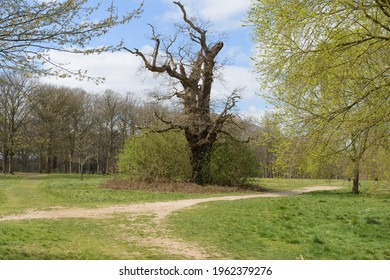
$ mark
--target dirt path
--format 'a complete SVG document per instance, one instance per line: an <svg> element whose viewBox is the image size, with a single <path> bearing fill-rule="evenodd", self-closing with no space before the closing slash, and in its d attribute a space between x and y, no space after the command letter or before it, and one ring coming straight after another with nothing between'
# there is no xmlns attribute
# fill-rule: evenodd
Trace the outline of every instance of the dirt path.
<svg viewBox="0 0 390 280"><path fill-rule="evenodd" d="M220 258L217 252L211 255L197 244L192 244L186 241L169 238L171 235L163 223L163 219L174 212L202 203L217 201L230 201L242 199L292 196L314 191L333 190L338 189L338 187L322 186L314 186L299 189L274 193L266 193L246 195L205 198L181 200L164 202L147 203L127 205L116 205L104 207L96 209L54 207L49 210L45 211L30 210L23 214L6 216L0 217L0 221L10 221L34 219L50 219L73 218L107 218L111 215L115 214L126 213L130 215L153 215L154 221L155 229L147 228L142 229L150 233L149 237L141 238L129 238L129 240L142 244L146 246L157 247L170 254L183 256L188 259L216 259ZM157 227L159 234L154 232ZM169 236L166 238L161 238L161 236Z"/></svg>
<svg viewBox="0 0 390 280"><path fill-rule="evenodd" d="M176 211L196 205L196 204L215 201L231 201L235 200L265 197L277 197L297 195L309 192L327 190L333 190L338 188L336 187L322 186L314 186L300 189L273 193L251 194L252 195L229 196L193 199L162 202L147 203L126 205L116 205L104 207L96 209L80 208L72 208L54 207L47 211L42 211L30 210L23 214L6 216L0 217L0 221L22 220L31 219L50 219L73 218L105 218L109 215L117 213L146 214L156 214L159 220Z"/></svg>

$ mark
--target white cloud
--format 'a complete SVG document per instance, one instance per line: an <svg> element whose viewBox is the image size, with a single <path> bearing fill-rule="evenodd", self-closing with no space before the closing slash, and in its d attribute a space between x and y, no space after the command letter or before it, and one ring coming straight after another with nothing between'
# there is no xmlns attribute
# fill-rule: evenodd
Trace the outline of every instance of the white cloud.
<svg viewBox="0 0 390 280"><path fill-rule="evenodd" d="M225 96L230 94L234 89L239 88L243 88L243 98L247 99L257 95L258 89L259 84L257 80L256 74L248 68L240 66L225 66L222 70L222 77L223 81L215 80L214 91L217 96Z"/></svg>
<svg viewBox="0 0 390 280"><path fill-rule="evenodd" d="M77 69L88 70L88 75L95 77L106 77L105 83L97 85L94 81L83 80L79 81L75 78L66 78L44 77L40 81L59 85L63 85L69 87L79 87L91 92L101 92L110 89L121 93L132 92L139 98L145 98L148 91L158 88L162 88L167 79L159 77L142 69L142 61L137 57L127 52L105 53L98 55L90 55L88 56L65 53L51 52L51 60L58 62L67 63L67 68L72 69ZM262 101L257 94L259 90L259 85L256 74L248 68L241 66L227 65L221 71L223 82L216 76L212 94L214 99L225 100L232 92L236 88L243 88L243 98L240 104L251 103L252 106L259 107L263 106ZM150 51L151 46L145 46L141 49L146 52ZM244 105L244 110L247 110Z"/></svg>
<svg viewBox="0 0 390 280"><path fill-rule="evenodd" d="M51 60L61 63L66 63L66 68L73 70L88 70L88 76L94 77L105 78L104 84L96 84L95 81L85 79L80 81L75 78L67 78L45 77L40 81L58 85L62 85L70 87L79 87L91 92L101 92L107 89L111 89L118 92L124 93L130 91L140 95L144 94L147 89L153 88L159 86L156 80L151 74L141 70L141 64L139 58L127 52L105 53L98 55L84 55L54 52L50 53ZM147 45L144 49L150 48Z"/></svg>
<svg viewBox="0 0 390 280"><path fill-rule="evenodd" d="M268 110L264 108L260 108L253 105L246 108L243 110L241 110L241 114L246 118L251 119L256 121L260 121L261 119L265 114Z"/></svg>
<svg viewBox="0 0 390 280"><path fill-rule="evenodd" d="M226 31L238 29L242 26L242 22L249 7L251 2L250 0L186 0L181 2L184 5L189 16L199 16L207 20L219 31ZM166 4L171 6L170 10L163 14L162 19L169 21L176 21L180 19L182 15L178 7L174 6L170 0L161 0Z"/></svg>

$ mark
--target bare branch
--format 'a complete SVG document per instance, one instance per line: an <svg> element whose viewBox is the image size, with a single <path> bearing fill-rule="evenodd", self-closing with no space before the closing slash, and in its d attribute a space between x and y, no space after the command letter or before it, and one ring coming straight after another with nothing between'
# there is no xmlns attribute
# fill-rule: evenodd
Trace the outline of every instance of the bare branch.
<svg viewBox="0 0 390 280"><path fill-rule="evenodd" d="M181 10L183 14L183 19L192 29L198 33L199 33L200 37L195 36L195 35L190 33L190 35L192 38L196 38L198 39L200 44L203 49L207 49L206 36L206 31L196 26L192 21L188 19L186 11L183 5L179 2L172 2L177 5L178 5Z"/></svg>

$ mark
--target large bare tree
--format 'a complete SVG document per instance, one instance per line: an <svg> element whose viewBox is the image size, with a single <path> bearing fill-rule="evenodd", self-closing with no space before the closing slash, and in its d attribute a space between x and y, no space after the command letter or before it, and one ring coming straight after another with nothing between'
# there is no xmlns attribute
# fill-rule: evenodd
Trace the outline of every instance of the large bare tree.
<svg viewBox="0 0 390 280"><path fill-rule="evenodd" d="M174 2L181 10L183 17L183 24L177 26L177 34L172 37L158 35L155 27L151 26L152 30L152 39L155 44L153 52L149 54L137 49L124 49L141 58L146 69L152 72L167 75L175 81L174 90L170 97L178 99L182 104L183 110L180 118L168 119L161 115L156 114L159 119L167 125L166 129L160 130L160 132L174 129L183 130L191 151L192 175L192 181L198 184L208 183L209 179L208 172L209 156L213 145L226 122L233 119L232 109L240 97L238 90L234 90L218 113L213 112L211 106L211 94L216 68L221 65L215 60L225 44L220 40L209 42L212 37L204 27L194 19L188 17L185 7L179 2ZM186 39L178 41L179 35L185 35Z"/></svg>

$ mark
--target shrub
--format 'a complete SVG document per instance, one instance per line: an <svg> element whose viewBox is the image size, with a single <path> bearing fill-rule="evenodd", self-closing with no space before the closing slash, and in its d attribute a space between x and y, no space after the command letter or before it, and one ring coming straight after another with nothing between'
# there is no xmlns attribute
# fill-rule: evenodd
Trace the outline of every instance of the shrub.
<svg viewBox="0 0 390 280"><path fill-rule="evenodd" d="M147 133L140 136L135 136L128 140L119 158L118 165L119 171L127 175L132 179L151 182L158 181L189 181L191 177L191 171L190 152L184 134L177 131L172 131L164 133ZM210 155L209 171L210 181L212 184L228 186L238 186L246 183L249 177L253 177L257 175L257 164L255 156L247 144L237 141L230 140L223 142L216 142Z"/></svg>
<svg viewBox="0 0 390 280"><path fill-rule="evenodd" d="M146 181L157 181L161 180L178 181L185 181L189 179L191 175L190 156L186 141L183 133L174 131L163 133L147 133L140 136L135 136L129 139L126 143L124 149L119 158L118 165L119 170L131 178Z"/></svg>
<svg viewBox="0 0 390 280"><path fill-rule="evenodd" d="M246 184L249 178L258 176L258 163L254 153L247 144L239 141L230 140L225 142L219 142L215 143L211 154L210 167L211 182L215 184L233 186Z"/></svg>

